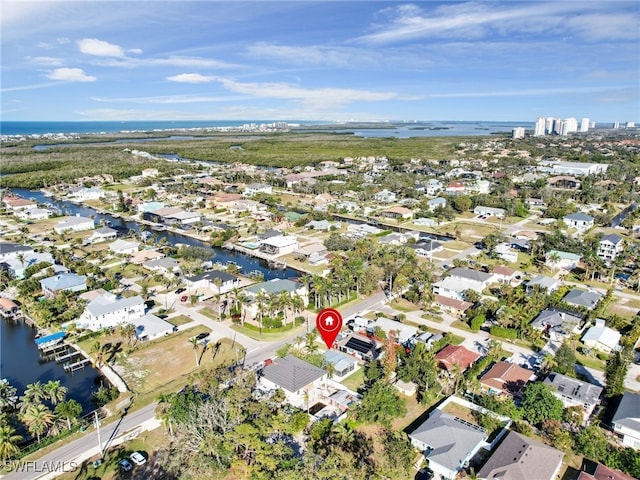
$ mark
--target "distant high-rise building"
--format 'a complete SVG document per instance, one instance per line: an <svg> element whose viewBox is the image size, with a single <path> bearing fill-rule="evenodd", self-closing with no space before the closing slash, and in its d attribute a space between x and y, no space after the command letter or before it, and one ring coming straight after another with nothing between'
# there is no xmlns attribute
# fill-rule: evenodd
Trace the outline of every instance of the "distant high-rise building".
<svg viewBox="0 0 640 480"><path fill-rule="evenodd" d="M551 134L555 133L555 129L554 128L556 119L553 117L547 117L545 120L545 133L547 134Z"/></svg>
<svg viewBox="0 0 640 480"><path fill-rule="evenodd" d="M589 128L589 119L587 118L582 118L580 126L580 132L588 132Z"/></svg>
<svg viewBox="0 0 640 480"><path fill-rule="evenodd" d="M590 121L590 125L589 128L591 129L595 129L596 125L595 121Z"/></svg>
<svg viewBox="0 0 640 480"><path fill-rule="evenodd" d="M633 121L627 121L626 124L626 128L635 128L635 122Z"/></svg>
<svg viewBox="0 0 640 480"><path fill-rule="evenodd" d="M613 129L619 129L620 127L620 123L617 121L616 120L613 124Z"/></svg>
<svg viewBox="0 0 640 480"><path fill-rule="evenodd" d="M512 137L513 139L524 138L525 134L525 128L523 127L514 127L512 131Z"/></svg>
<svg viewBox="0 0 640 480"><path fill-rule="evenodd" d="M565 136L571 133L577 132L578 128L576 119L572 117L560 120L559 127L556 132L558 135Z"/></svg>
<svg viewBox="0 0 640 480"><path fill-rule="evenodd" d="M546 132L546 121L544 117L539 117L536 119L534 131L534 136L544 136Z"/></svg>

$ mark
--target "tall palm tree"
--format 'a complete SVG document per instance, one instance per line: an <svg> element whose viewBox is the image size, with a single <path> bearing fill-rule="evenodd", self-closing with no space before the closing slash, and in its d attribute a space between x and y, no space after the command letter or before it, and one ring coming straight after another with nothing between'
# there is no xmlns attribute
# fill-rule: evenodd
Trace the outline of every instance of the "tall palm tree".
<svg viewBox="0 0 640 480"><path fill-rule="evenodd" d="M305 347L306 351L310 354L317 352L319 348L316 342L317 334L318 333L314 330L314 331L310 332L305 335Z"/></svg>
<svg viewBox="0 0 640 480"><path fill-rule="evenodd" d="M54 381L50 380L42 387L46 393L46 397L50 400L52 405L56 406L59 402L63 402L65 400L68 389L67 387L61 385L59 380Z"/></svg>
<svg viewBox="0 0 640 480"><path fill-rule="evenodd" d="M53 424L55 417L49 408L42 404L37 404L35 405L30 405L25 411L22 416L22 420L30 433L36 435L38 442L40 439L42 434L46 432Z"/></svg>
<svg viewBox="0 0 640 480"><path fill-rule="evenodd" d="M10 384L5 378L0 381L0 412L13 409L15 407L18 400L17 393L17 389Z"/></svg>
<svg viewBox="0 0 640 480"><path fill-rule="evenodd" d="M91 346L90 350L90 354L95 354L95 365L99 368L102 364L103 356L103 352L102 347L99 341L95 341Z"/></svg>
<svg viewBox="0 0 640 480"><path fill-rule="evenodd" d="M200 365L200 357L198 354L198 345L199 343L197 337L193 337L188 341L192 344L195 356L196 364L197 367L201 366Z"/></svg>
<svg viewBox="0 0 640 480"><path fill-rule="evenodd" d="M8 460L12 456L20 452L20 449L17 444L22 440L22 436L16 433L16 430L9 424L0 426L0 460L4 461Z"/></svg>
<svg viewBox="0 0 640 480"><path fill-rule="evenodd" d="M128 323L121 326L121 334L128 340L128 344L130 345L132 341L136 336L136 329L135 325L131 323Z"/></svg>
<svg viewBox="0 0 640 480"><path fill-rule="evenodd" d="M36 383L28 384L21 401L23 404L27 404L31 405L41 403L47 396L44 385L39 381L34 382Z"/></svg>

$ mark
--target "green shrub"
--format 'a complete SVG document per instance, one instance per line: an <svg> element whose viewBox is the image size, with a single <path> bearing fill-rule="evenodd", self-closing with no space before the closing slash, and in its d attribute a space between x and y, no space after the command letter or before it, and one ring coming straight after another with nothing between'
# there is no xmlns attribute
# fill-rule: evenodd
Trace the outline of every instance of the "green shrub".
<svg viewBox="0 0 640 480"><path fill-rule="evenodd" d="M513 340L517 339L518 335L518 331L514 329L511 329L498 326L492 326L490 329L490 334L497 337Z"/></svg>

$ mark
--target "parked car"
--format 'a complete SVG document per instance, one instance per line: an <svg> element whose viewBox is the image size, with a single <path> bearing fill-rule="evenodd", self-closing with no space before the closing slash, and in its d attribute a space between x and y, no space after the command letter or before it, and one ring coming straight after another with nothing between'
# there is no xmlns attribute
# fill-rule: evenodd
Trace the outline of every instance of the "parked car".
<svg viewBox="0 0 640 480"><path fill-rule="evenodd" d="M188 296L187 295L183 295L180 299L180 301L184 303L185 302L187 302L188 298Z"/></svg>
<svg viewBox="0 0 640 480"><path fill-rule="evenodd" d="M130 456L131 461L137 465L139 466L144 464L146 463L146 459L140 452L134 451Z"/></svg>
<svg viewBox="0 0 640 480"><path fill-rule="evenodd" d="M182 288L178 288L175 292L176 294L180 294L186 291L186 288L180 287Z"/></svg>
<svg viewBox="0 0 640 480"><path fill-rule="evenodd" d="M133 468L132 464L126 459L121 459L118 463L119 466L121 470L125 471L123 472L128 472L132 470Z"/></svg>

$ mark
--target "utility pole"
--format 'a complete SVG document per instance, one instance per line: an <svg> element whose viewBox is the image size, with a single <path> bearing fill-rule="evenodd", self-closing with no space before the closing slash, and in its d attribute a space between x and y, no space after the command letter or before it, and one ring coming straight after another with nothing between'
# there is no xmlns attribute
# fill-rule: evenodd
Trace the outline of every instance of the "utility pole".
<svg viewBox="0 0 640 480"><path fill-rule="evenodd" d="M101 460L104 456L103 446L102 445L100 431L100 421L99 419L97 410L94 410L94 420L97 431L98 437L98 443L100 454L100 455Z"/></svg>

